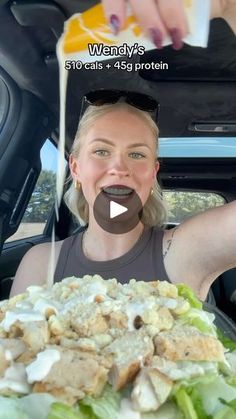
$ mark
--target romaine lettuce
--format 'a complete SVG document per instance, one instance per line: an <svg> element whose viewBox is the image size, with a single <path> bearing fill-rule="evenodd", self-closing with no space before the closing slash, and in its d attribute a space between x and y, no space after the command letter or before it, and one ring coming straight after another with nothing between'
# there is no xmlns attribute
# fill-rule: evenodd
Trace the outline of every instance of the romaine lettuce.
<svg viewBox="0 0 236 419"><path fill-rule="evenodd" d="M79 404L78 404L74 407L69 406L59 402L55 402L51 407L51 409L48 416L47 415L47 419L97 419L97 418L93 413L91 409L92 408L85 408L83 412L82 411L79 406Z"/></svg>
<svg viewBox="0 0 236 419"><path fill-rule="evenodd" d="M14 397L8 397L0 396L0 419L46 419L50 409L51 404L56 400L54 397L48 394L40 393L35 393L20 398Z"/></svg>
<svg viewBox="0 0 236 419"><path fill-rule="evenodd" d="M29 415L25 412L18 399L16 398L8 397L4 397L0 396L0 419L31 419Z"/></svg>
<svg viewBox="0 0 236 419"><path fill-rule="evenodd" d="M178 283L180 284L176 284L176 286L178 290L178 295L184 297L189 303L191 307L195 308L202 309L202 305L203 306L201 302L196 296L194 292L195 291L192 291L190 287L189 287L183 283Z"/></svg>
<svg viewBox="0 0 236 419"><path fill-rule="evenodd" d="M164 405L159 408L157 412L143 413L141 415L141 419L183 419L183 416L176 404L173 402L166 402Z"/></svg>
<svg viewBox="0 0 236 419"><path fill-rule="evenodd" d="M225 379L227 383L228 384L233 387L236 387L236 376L232 376L228 377L225 377Z"/></svg>
<svg viewBox="0 0 236 419"><path fill-rule="evenodd" d="M185 389L182 387L181 387L176 391L175 395L175 399L180 410L183 414L185 419L198 419L197 413L195 409L192 401L190 397L187 393Z"/></svg>
<svg viewBox="0 0 236 419"><path fill-rule="evenodd" d="M217 328L217 337L221 342L225 348L229 349L231 351L236 350L236 341L233 341L229 338L225 336L221 330Z"/></svg>
<svg viewBox="0 0 236 419"><path fill-rule="evenodd" d="M225 406L212 417L214 419L234 419L236 418L235 409L234 411L231 407Z"/></svg>
<svg viewBox="0 0 236 419"><path fill-rule="evenodd" d="M230 402L236 398L236 388L229 385L225 380L223 376L217 376L214 381L207 384L202 383L196 385L196 389L197 389L202 399L203 406L207 414L212 415L216 414L223 406L222 400L223 398L226 402Z"/></svg>
<svg viewBox="0 0 236 419"><path fill-rule="evenodd" d="M190 308L187 312L179 316L178 321L179 324L185 324L190 325L195 327L201 332L212 336L217 337L217 333L216 326L214 325L214 321L215 317L214 314L194 308Z"/></svg>
<svg viewBox="0 0 236 419"><path fill-rule="evenodd" d="M180 410L183 414L185 419L236 419L236 389L228 384L222 376L216 375L212 375L189 380L184 380L175 385L172 393L174 398L175 399Z"/></svg>
<svg viewBox="0 0 236 419"><path fill-rule="evenodd" d="M120 405L122 396L120 392L115 391L110 385L106 385L106 386L101 397L97 398L91 397L92 396L87 396L80 402L80 406L90 407L96 418L101 419L115 419L117 416L120 409Z"/></svg>

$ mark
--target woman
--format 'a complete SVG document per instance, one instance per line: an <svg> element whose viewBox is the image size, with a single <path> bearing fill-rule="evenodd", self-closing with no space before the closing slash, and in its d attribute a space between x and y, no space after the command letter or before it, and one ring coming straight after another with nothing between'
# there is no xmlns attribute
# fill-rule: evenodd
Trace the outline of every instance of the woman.
<svg viewBox="0 0 236 419"><path fill-rule="evenodd" d="M133 278L148 280L158 279L167 280L174 283L185 282L204 300L213 281L223 272L236 266L236 201L217 208L211 209L184 222L177 229L165 230L160 227L165 220L165 209L161 200L156 178L160 166L156 157L158 129L151 116L156 105L153 99L129 93L125 92L116 92L114 97L105 91L95 94L93 104L88 107L80 121L69 162L73 182L67 195L67 202L74 214L88 226L85 231L63 241L56 243L56 254L54 266L56 281L71 275L81 276L96 273L106 278L116 277L121 281ZM113 234L101 228L94 215L93 206L97 196L108 188L113 186L113 191L118 186L135 190L143 205L143 216L133 229L121 234ZM47 273L50 256L50 242L33 247L24 257L19 267L12 287L11 296L24 291L33 282L40 285L46 282Z"/></svg>

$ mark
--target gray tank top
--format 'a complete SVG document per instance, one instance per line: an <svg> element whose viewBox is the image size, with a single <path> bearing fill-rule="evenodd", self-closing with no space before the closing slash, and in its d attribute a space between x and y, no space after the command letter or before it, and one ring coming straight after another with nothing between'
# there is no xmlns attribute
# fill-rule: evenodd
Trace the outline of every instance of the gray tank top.
<svg viewBox="0 0 236 419"><path fill-rule="evenodd" d="M164 264L162 246L164 230L157 227L145 227L144 231L139 239L131 249L125 254L120 257L107 261L94 261L87 258L84 254L82 248L82 237L84 232L80 232L64 240L62 245L55 272L54 281L59 282L64 278L72 276L81 277L87 274L92 275L97 274L101 275L104 279L116 278L120 283L126 283L133 278L144 281L163 280L170 281L167 275Z"/></svg>

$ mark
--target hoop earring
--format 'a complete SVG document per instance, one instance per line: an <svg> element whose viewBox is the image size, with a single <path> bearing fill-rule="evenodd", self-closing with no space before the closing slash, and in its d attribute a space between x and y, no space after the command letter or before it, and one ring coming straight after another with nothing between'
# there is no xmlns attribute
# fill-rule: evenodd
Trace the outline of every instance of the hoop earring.
<svg viewBox="0 0 236 419"><path fill-rule="evenodd" d="M151 188L150 195L152 196L154 192L154 190L155 189Z"/></svg>
<svg viewBox="0 0 236 419"><path fill-rule="evenodd" d="M79 191L81 188L81 184L77 179L74 181L74 185L75 189Z"/></svg>

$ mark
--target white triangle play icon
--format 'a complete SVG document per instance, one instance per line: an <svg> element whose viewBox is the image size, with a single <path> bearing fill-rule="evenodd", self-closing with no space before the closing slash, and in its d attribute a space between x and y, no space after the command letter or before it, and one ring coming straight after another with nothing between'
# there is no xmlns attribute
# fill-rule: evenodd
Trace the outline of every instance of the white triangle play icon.
<svg viewBox="0 0 236 419"><path fill-rule="evenodd" d="M110 201L110 218L112 218L116 217L125 212L129 209L121 205L114 201Z"/></svg>

